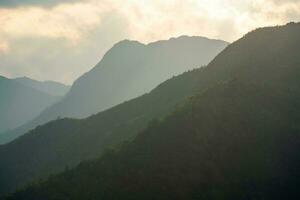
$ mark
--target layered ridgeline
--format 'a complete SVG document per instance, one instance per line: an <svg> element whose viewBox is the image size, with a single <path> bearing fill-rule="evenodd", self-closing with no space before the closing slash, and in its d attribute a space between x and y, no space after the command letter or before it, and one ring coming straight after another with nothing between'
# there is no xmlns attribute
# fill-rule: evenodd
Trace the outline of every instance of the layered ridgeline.
<svg viewBox="0 0 300 200"><path fill-rule="evenodd" d="M177 104L186 98L197 93L199 89L199 84L198 77L201 73L201 69L192 71L171 79L162 84L148 94L142 96L90 117L86 119L60 119L38 127L8 144L0 146L0 158L1 162L0 169L0 196L8 192L12 192L16 189L50 175L64 171L67 166L72 168L84 160L89 160L99 157L106 148L118 148L118 145L124 141L133 139L137 133L144 129L152 119L164 116L172 111Z"/></svg>
<svg viewBox="0 0 300 200"><path fill-rule="evenodd" d="M60 83L53 81L39 81L31 79L27 77L21 77L13 79L15 80L22 84L30 87L40 91L48 94L52 96L63 96L67 93L70 88L70 86Z"/></svg>
<svg viewBox="0 0 300 200"><path fill-rule="evenodd" d="M223 41L209 39L201 37L192 37L182 36L184 37L175 38L165 41L160 41L146 45L135 41L130 41L126 40L118 43L111 49L106 54L98 65L78 79L74 84L65 98L55 105L44 111L41 115L31 122L17 129L4 134L9 136L11 140L40 125L59 117L83 118L114 106L123 102L141 95L147 93L159 84L173 76L180 74L184 72L207 64L221 51L229 44Z"/></svg>
<svg viewBox="0 0 300 200"><path fill-rule="evenodd" d="M162 120L154 121L132 142L124 145L121 149L105 153L99 160L82 164L72 170L68 170L60 175L51 177L45 182L31 186L14 194L9 199L155 199L300 199L300 193L298 187L300 183L300 176L299 172L300 162L299 154L300 150L300 58L298 54L300 50L300 24L291 23L285 26L259 29L248 34L244 37L231 45L204 69L191 72L197 74L198 83L205 84L207 89L182 103L175 112ZM199 84L199 90L204 89Z"/></svg>
<svg viewBox="0 0 300 200"><path fill-rule="evenodd" d="M0 76L0 91L1 95L0 96L0 132L10 130L8 129L13 129L31 120L35 117L40 114L41 111L55 102L58 98L45 93L28 86L21 84L17 81ZM0 138L2 137L0 134Z"/></svg>
<svg viewBox="0 0 300 200"><path fill-rule="evenodd" d="M161 85L150 93L92 117L84 120L73 120L67 119L59 120L37 128L19 139L11 143L0 148L0 157L1 161L0 172L0 189L2 192L14 190L16 186L20 185L63 170L67 166L74 166L83 160L98 157L106 147L135 135L139 130L144 128L151 119L161 116L170 111L173 106L186 97L194 94L198 84L196 78L200 70L186 73L182 76L176 77ZM175 48L175 43L191 53L198 50L199 56L195 54L193 59L186 56L186 61L177 61L182 62L190 63L190 59L195 60L202 59L207 52L202 49L202 47L197 48L193 45L208 43L212 42L223 43L218 41L209 40L202 38L191 38L184 37L176 39L150 44L155 49L156 45L160 44L161 48L163 47L172 51L182 51ZM126 40L112 49L120 48L120 46L132 44ZM165 55L172 55L165 50ZM171 43L173 48L167 48ZM117 58L122 56L120 51ZM194 41L194 43L188 42L182 41ZM140 85L144 85L142 79ZM200 66L202 62L201 63L194 66ZM86 105L83 100L82 105ZM191 47L185 47L185 44ZM125 50L123 53L127 55ZM175 61L168 61L169 63ZM207 45L208 51L210 51Z"/></svg>
<svg viewBox="0 0 300 200"><path fill-rule="evenodd" d="M44 113L45 115L54 116L82 118L87 117L126 101L151 91L154 88L164 81L172 77L180 74L186 71L200 67L207 64L220 52L227 46L227 42L199 37L192 37L182 36L184 37L175 38L165 41L160 41L146 45L138 42L125 40L118 43L110 50L106 54L98 65L89 72L80 77L74 84L71 90L63 100Z"/></svg>

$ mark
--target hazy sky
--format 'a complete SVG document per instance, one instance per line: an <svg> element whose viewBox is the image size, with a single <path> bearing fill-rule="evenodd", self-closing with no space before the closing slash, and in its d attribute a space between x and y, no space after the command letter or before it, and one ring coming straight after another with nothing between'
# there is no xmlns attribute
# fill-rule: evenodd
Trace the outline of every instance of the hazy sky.
<svg viewBox="0 0 300 200"><path fill-rule="evenodd" d="M250 30L262 26L284 24L290 21L300 21L300 0L164 0L0 0L0 74L8 77L27 76L40 80L55 80L70 84L79 76L93 67L113 44L123 39L138 40L145 43L157 40L184 35L197 35L226 40L231 42L237 39Z"/></svg>

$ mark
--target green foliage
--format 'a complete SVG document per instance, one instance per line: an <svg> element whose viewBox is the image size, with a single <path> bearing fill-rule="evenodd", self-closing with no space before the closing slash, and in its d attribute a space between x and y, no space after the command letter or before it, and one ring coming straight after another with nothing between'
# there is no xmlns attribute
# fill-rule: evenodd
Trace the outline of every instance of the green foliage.
<svg viewBox="0 0 300 200"><path fill-rule="evenodd" d="M285 26L259 29L250 33L227 48L210 63L207 67L183 74L161 85L151 93L85 120L60 120L41 127L0 151L1 158L12 151L8 148L26 152L27 145L20 149L26 140L31 145L34 137L38 144L29 147L50 152L41 154L43 158L58 152L56 156L45 159L37 159L31 166L49 166L50 161L57 162L60 154L62 168L73 155L78 163L83 158L97 157L103 152L105 147L119 144L123 141L132 138L140 132L136 138L115 151L109 151L95 161L82 163L76 168L51 177L46 181L29 187L13 194L9 199L44 199L48 200L69 199L221 199L300 199L298 188L300 177L299 170L300 132L300 58L298 54L300 50L300 24L290 24ZM153 120L145 130L146 124L153 119L167 115L180 102L174 112L161 120ZM61 136L70 135L58 146L49 147L48 143L55 145L60 142L56 134ZM71 151L61 151L70 147ZM28 171L23 171L22 174L28 175ZM46 145L42 148L38 148L41 144ZM11 167L16 159L12 159ZM38 136L44 140L37 140Z"/></svg>
<svg viewBox="0 0 300 200"><path fill-rule="evenodd" d="M158 117L162 117L171 111L176 104L191 95L197 93L197 75L201 70L195 70L173 78L158 87L150 93L93 116L83 120L67 119L59 119L38 127L16 140L6 145L0 146L0 157L1 161L0 170L0 194L6 193L33 181L48 177L50 175L63 171L66 166L74 167L82 161L96 158L101 155L104 150L108 148L118 148L118 145L125 140L131 140L140 131L144 129L151 120Z"/></svg>
<svg viewBox="0 0 300 200"><path fill-rule="evenodd" d="M300 183L299 175L300 160L298 154L300 147L300 127L299 122L300 114L291 108L300 109L300 82L297 86L297 90L291 92L283 89L275 90L256 84L248 84L238 80L219 85L191 99L182 107L162 121L155 121L132 142L126 145L118 152L109 151L96 161L84 163L74 169L50 178L45 182L18 192L8 199L56 199L173 199L294 199L298 199L300 195L297 187Z"/></svg>

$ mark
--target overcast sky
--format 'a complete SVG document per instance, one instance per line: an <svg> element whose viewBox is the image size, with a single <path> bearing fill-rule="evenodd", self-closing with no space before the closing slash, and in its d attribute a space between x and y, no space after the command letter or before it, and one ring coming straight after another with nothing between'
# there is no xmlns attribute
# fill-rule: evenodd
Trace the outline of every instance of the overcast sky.
<svg viewBox="0 0 300 200"><path fill-rule="evenodd" d="M25 76L40 80L54 80L70 84L78 77L90 69L101 59L103 55L112 45L120 40L127 39L137 40L145 43L182 35L197 35L226 40L232 42L254 28L271 25L284 24L290 21L300 21L300 0L175 0L0 0L0 74L8 77Z"/></svg>

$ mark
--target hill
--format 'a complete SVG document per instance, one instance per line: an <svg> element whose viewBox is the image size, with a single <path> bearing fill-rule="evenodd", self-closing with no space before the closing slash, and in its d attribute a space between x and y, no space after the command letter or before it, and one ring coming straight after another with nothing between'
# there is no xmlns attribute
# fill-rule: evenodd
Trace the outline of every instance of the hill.
<svg viewBox="0 0 300 200"><path fill-rule="evenodd" d="M135 41L124 40L116 44L112 49L108 51L99 64L90 71L82 76L77 80L64 100L55 105L52 109L47 110L48 113L55 112L54 116L83 118L107 109L126 101L149 92L161 83L172 77L193 69L206 65L220 52L227 46L227 42L198 37L192 37L182 36L184 37L175 38L165 41L160 41L146 45Z"/></svg>
<svg viewBox="0 0 300 200"><path fill-rule="evenodd" d="M121 103L149 92L161 83L172 77L192 69L200 67L207 64L220 52L226 47L228 43L218 40L213 40L201 37L191 37L183 36L178 38L173 38L169 40L151 43L147 45L134 41L125 40L118 43L107 52L99 63L93 69L82 76L74 83L70 90L64 98L56 104L47 109L39 116L30 122L12 131L5 133L12 140L32 129L36 127L59 117L83 118L110 108Z"/></svg>
<svg viewBox="0 0 300 200"><path fill-rule="evenodd" d="M15 128L31 120L38 115L39 115L42 110L54 103L58 99L45 93L41 92L30 87L25 86L11 79L0 76L0 112L0 132ZM0 134L0 142L2 142Z"/></svg>
<svg viewBox="0 0 300 200"><path fill-rule="evenodd" d="M52 176L46 181L15 193L10 199L103 199L229 199L298 199L300 195L297 185L299 185L299 173L300 161L298 155L300 142L299 127L298 123L299 115L295 110L292 114L289 104L299 109L299 92L295 93L283 90L273 91L260 85L250 84L245 84L236 80L210 89L203 94L193 98L180 109L165 119L152 124L131 143L125 145L119 151L107 152L101 159L91 162L83 163L73 170L68 170L57 176Z"/></svg>
<svg viewBox="0 0 300 200"><path fill-rule="evenodd" d="M173 78L160 85L150 93L124 103L86 119L58 119L38 127L8 144L0 146L0 157L1 161L0 170L0 195L14 190L18 187L21 187L30 182L39 180L53 174L63 171L66 167L74 167L82 161L96 158L100 156L106 148L116 147L125 140L131 140L139 131L143 130L152 119L161 117L172 111L175 105L184 99L198 92L198 83L197 78L201 70L195 70Z"/></svg>
<svg viewBox="0 0 300 200"><path fill-rule="evenodd" d="M197 94L180 104L177 110L162 120L154 121L131 142L112 152L107 152L98 160L81 164L73 170L68 170L60 175L51 177L48 181L31 186L14 194L9 199L192 199L299 199L300 195L298 188L300 177L299 171L300 163L298 154L300 146L300 115L299 111L300 107L300 59L298 55L300 45L300 24L292 23L285 26L264 28L253 31L228 47L205 68L201 69L196 79L197 84L206 83L205 90L201 84Z"/></svg>
<svg viewBox="0 0 300 200"><path fill-rule="evenodd" d="M48 94L48 95L57 96L63 96L67 93L70 88L70 86L64 85L64 84L53 81L39 81L35 80L25 77L21 77L13 79L15 80L22 84Z"/></svg>

